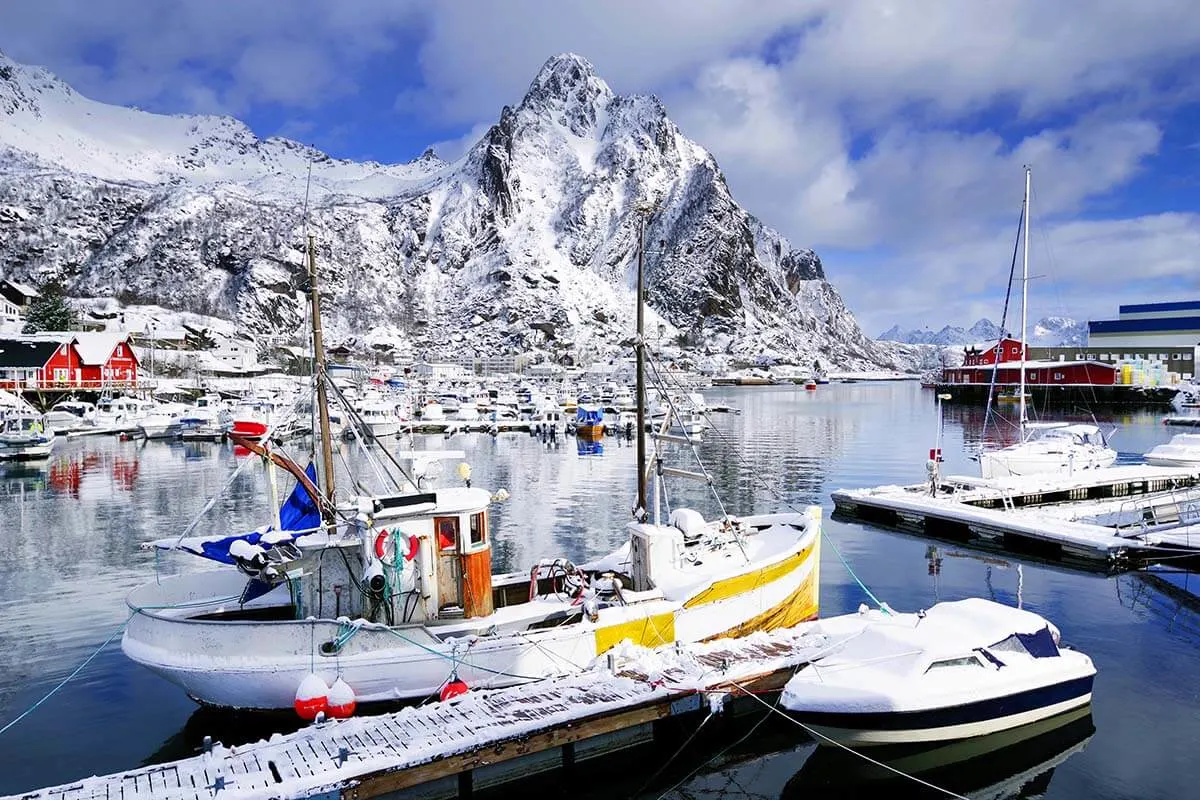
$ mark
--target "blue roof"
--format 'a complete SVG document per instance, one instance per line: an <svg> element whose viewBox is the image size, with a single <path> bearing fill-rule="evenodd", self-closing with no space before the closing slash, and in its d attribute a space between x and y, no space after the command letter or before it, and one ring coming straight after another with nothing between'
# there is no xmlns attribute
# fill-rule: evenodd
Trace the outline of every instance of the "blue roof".
<svg viewBox="0 0 1200 800"><path fill-rule="evenodd" d="M1158 303L1119 305L1119 314L1138 313L1147 313L1192 310L1200 310L1200 300L1194 301L1183 301Z"/></svg>
<svg viewBox="0 0 1200 800"><path fill-rule="evenodd" d="M1200 331L1200 316L1191 316L1187 317L1176 317L1122 320L1109 320L1089 321L1088 326L1089 334L1120 333L1166 332L1177 331ZM1123 311L1129 307L1122 307Z"/></svg>

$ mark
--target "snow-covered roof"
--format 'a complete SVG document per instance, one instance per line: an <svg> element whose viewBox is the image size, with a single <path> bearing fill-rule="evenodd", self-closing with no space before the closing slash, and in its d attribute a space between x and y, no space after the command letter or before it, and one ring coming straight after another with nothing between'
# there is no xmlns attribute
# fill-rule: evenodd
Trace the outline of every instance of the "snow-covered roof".
<svg viewBox="0 0 1200 800"><path fill-rule="evenodd" d="M103 365L107 363L117 345L126 342L129 334L122 332L97 331L99 332L79 332L74 334L75 344L80 356L81 363L88 365Z"/></svg>
<svg viewBox="0 0 1200 800"><path fill-rule="evenodd" d="M28 297L34 298L40 296L40 293L34 288L22 283L7 279L4 281L11 287L20 293Z"/></svg>
<svg viewBox="0 0 1200 800"><path fill-rule="evenodd" d="M106 364L118 344L126 343L130 335L126 332L92 331L88 332L72 331L45 331L41 333L25 335L25 339L63 343L74 342L82 364L89 366L102 366Z"/></svg>

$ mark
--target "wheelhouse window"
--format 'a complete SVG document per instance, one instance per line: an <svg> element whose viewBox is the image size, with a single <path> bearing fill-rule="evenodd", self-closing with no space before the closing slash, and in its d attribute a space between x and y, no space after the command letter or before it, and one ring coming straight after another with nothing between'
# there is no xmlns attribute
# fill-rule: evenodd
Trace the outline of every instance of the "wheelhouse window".
<svg viewBox="0 0 1200 800"><path fill-rule="evenodd" d="M926 673L941 669L960 667L977 667L982 668L983 664L973 655L971 656L941 660L932 662L926 670Z"/></svg>
<svg viewBox="0 0 1200 800"><path fill-rule="evenodd" d="M484 511L470 516L470 528L469 532L471 545L479 545L485 543L486 539L486 515Z"/></svg>
<svg viewBox="0 0 1200 800"><path fill-rule="evenodd" d="M440 551L448 551L456 549L457 545L459 529L459 522L457 517L439 517L434 519L434 526Z"/></svg>

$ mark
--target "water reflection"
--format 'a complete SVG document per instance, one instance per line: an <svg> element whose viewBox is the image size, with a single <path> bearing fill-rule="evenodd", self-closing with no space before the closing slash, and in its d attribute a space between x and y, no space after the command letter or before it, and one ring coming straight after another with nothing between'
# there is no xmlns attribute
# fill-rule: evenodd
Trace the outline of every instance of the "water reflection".
<svg viewBox="0 0 1200 800"><path fill-rule="evenodd" d="M600 456L604 454L604 445L603 441L597 440L589 440L585 438L576 438L576 444L577 454L580 456Z"/></svg>
<svg viewBox="0 0 1200 800"><path fill-rule="evenodd" d="M904 775L917 777L934 786L962 795L992 798L1038 797L1048 791L1056 767L1084 748L1095 732L1090 708L1083 708L1048 720L983 737L932 745L899 745L868 748L867 754L887 767L877 766L846 750L828 745L819 745L779 795L782 800L807 800L815 796L871 796L924 798L945 797L946 793L911 780Z"/></svg>
<svg viewBox="0 0 1200 800"><path fill-rule="evenodd" d="M212 497L221 495L197 526L197 532L249 530L269 519L267 480L262 462L219 443L122 442L108 436L61 440L47 463L0 465L0 717L0 725L23 711L90 654L128 616L122 600L131 587L153 578L156 567L169 573L203 567L196 558L156 558L138 543L179 534ZM1192 593L1196 577L1134 573L1112 580L1007 554L1000 558L969 548L827 519L825 530L864 582L897 609L914 610L939 601L978 595L1025 606L1054 620L1073 644L1093 656L1099 669L1095 701L1100 730L1085 752L1055 771L1053 794L1065 797L1184 796L1200 778L1190 743L1200 737L1191 684L1161 677L1200 673L1200 625L1195 606L1176 598L1163 582ZM743 410L742 414L719 414L697 449L730 513L766 512L786 504L829 503L832 488L919 482L937 428L933 395L910 384L860 383L806 392L789 388L710 390L708 398ZM132 664L112 647L13 732L23 746L0 746L0 794L189 754L206 735L232 742L261 737L257 722L200 712L181 692ZM603 455L581 457L570 441L548 448L536 436L405 436L386 445L393 455L406 450L461 450L473 469L474 486L511 491L511 499L493 508L495 569L524 570L542 556L562 555L578 562L604 554L625 541L635 494L635 449L629 442L606 437ZM708 772L711 797L778 796L803 767L814 743L792 730L781 740L754 734L737 757L746 769L717 775L735 761L722 759ZM964 453L980 437L980 410L947 405L943 446L948 474L978 468ZM822 614L850 612L867 599L829 547L822 550ZM1122 420L1119 449L1141 452L1171 435L1152 413L1135 413ZM671 479L666 487L671 507L690 506L710 516L723 509L705 484ZM373 490L378 482L356 443L338 443L338 475L345 476L343 461ZM672 465L695 470L689 447L673 447L665 458ZM288 444L290 456L305 462L310 444ZM281 731L295 722L278 719L261 724ZM454 482L453 460L444 470L444 480Z"/></svg>

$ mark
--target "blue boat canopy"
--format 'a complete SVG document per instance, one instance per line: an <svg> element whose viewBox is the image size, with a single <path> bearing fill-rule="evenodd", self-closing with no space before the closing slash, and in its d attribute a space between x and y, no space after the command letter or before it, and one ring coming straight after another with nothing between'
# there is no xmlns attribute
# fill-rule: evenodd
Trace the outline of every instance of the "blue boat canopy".
<svg viewBox="0 0 1200 800"><path fill-rule="evenodd" d="M279 516L280 528L277 532L272 526L237 535L221 537L189 537L179 540L172 538L156 540L152 545L160 549L181 549L222 563L237 565L238 559L229 551L243 549L248 545L261 547L264 552L279 544L294 541L319 529L322 521L319 507L302 483L298 482L289 496L281 506ZM316 484L316 464L310 463L304 473Z"/></svg>

